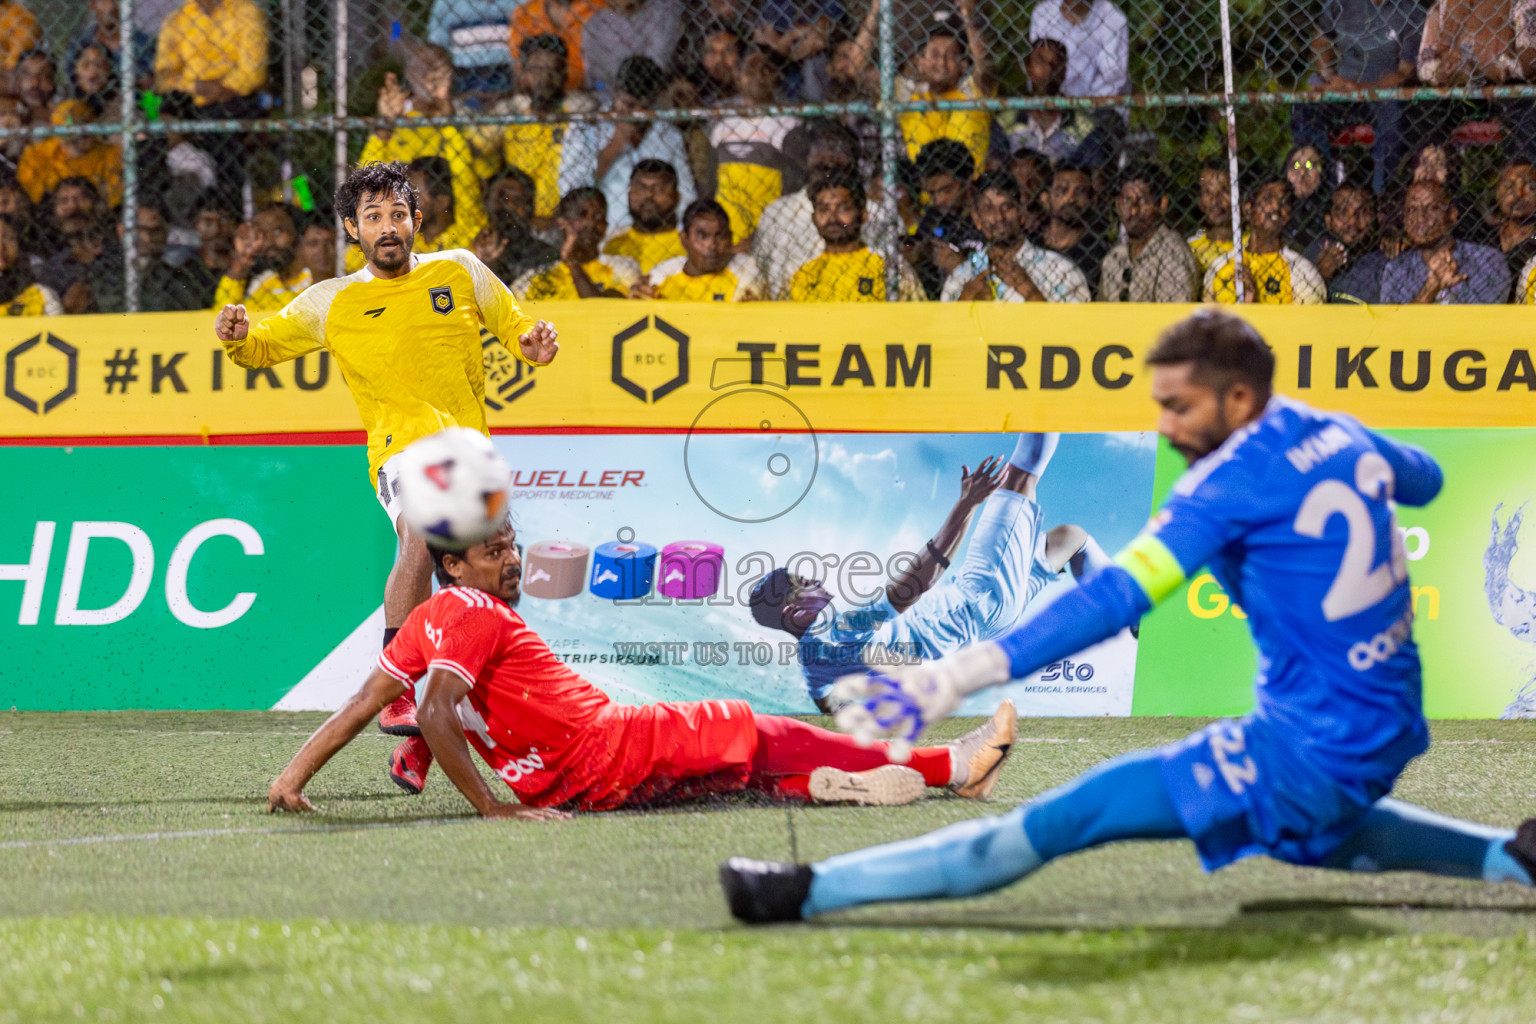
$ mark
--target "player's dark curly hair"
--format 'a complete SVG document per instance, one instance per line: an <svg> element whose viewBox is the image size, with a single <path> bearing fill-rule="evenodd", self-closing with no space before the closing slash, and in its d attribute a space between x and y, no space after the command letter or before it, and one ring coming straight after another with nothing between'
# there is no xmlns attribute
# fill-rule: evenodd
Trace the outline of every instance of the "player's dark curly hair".
<svg viewBox="0 0 1536 1024"><path fill-rule="evenodd" d="M1261 404L1269 400L1276 361L1273 350L1249 323L1237 316L1216 309L1203 309L1165 330L1148 353L1145 360L1148 367L1194 363L1191 379L1222 393L1235 381L1240 380L1252 387Z"/></svg>
<svg viewBox="0 0 1536 1024"><path fill-rule="evenodd" d="M448 555L461 559L465 557L467 549L453 549L439 546L423 537L434 568L434 575L440 587L456 586L459 581L448 572L443 562ZM502 519L502 528L506 529L512 526L510 512ZM521 558L523 549L521 544L515 544Z"/></svg>
<svg viewBox="0 0 1536 1024"><path fill-rule="evenodd" d="M418 211L419 198L409 179L407 165L399 161L367 163L355 169L337 190L335 201L336 210L343 220L356 221L359 203L367 196L404 196L413 216Z"/></svg>

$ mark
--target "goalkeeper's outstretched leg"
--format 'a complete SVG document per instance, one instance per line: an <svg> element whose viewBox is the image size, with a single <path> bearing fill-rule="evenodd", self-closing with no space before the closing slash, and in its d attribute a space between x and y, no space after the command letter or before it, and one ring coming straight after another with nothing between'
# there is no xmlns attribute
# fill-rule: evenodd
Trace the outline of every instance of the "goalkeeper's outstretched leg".
<svg viewBox="0 0 1536 1024"><path fill-rule="evenodd" d="M924 836L844 854L805 866L734 858L721 866L721 877L733 915L749 923L806 919L868 903L974 896L1012 884L1057 857L1119 840L1192 838L1208 867L1265 852L1295 863L1351 871L1417 870L1446 876L1531 885L1536 869L1536 817L1512 832L1451 818L1386 797L1340 828L1317 822L1309 839L1258 843L1245 820L1214 820L1170 789L1165 779L1165 764L1198 763L1172 756L1207 744L1207 732L1182 743L1127 755L1108 762L1006 814L958 823Z"/></svg>

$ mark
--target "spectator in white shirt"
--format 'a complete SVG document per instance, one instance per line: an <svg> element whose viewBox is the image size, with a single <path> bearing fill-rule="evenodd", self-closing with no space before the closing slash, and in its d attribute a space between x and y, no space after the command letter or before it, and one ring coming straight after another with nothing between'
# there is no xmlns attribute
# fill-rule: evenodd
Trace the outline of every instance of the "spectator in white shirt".
<svg viewBox="0 0 1536 1024"><path fill-rule="evenodd" d="M1125 15L1108 0L1041 0L1030 16L1030 39L1057 39L1066 45L1068 60L1061 93L1066 96L1102 96L1130 94L1128 55L1128 25Z"/></svg>
<svg viewBox="0 0 1536 1024"><path fill-rule="evenodd" d="M978 181L971 213L987 244L959 264L943 284L941 301L1065 302L1076 303L1091 301L1091 292L1083 274L1068 257L1032 244L1025 235L1023 209L1017 181L1006 171L986 172Z"/></svg>

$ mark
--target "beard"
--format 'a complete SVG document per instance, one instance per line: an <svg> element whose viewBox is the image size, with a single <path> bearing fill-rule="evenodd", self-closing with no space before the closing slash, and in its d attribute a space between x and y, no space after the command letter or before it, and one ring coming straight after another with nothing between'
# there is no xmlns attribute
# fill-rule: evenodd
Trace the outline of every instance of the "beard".
<svg viewBox="0 0 1536 1024"><path fill-rule="evenodd" d="M516 608L522 595L520 590L521 570L519 569L508 576L503 576L503 597L508 606Z"/></svg>
<svg viewBox="0 0 1536 1024"><path fill-rule="evenodd" d="M378 242L372 246L360 245L366 259L380 269L388 271L394 271L406 265L410 255L412 238L401 238L397 236L385 236L394 239L394 243L381 246Z"/></svg>
<svg viewBox="0 0 1536 1024"><path fill-rule="evenodd" d="M1190 443L1182 444L1174 442L1170 439L1170 445L1191 465L1213 452L1227 440L1233 432L1225 418L1224 412L1218 410L1216 422L1212 427Z"/></svg>
<svg viewBox="0 0 1536 1024"><path fill-rule="evenodd" d="M818 229L823 241L830 244L846 244L859 239L861 232L861 225L846 225L838 223L832 223Z"/></svg>
<svg viewBox="0 0 1536 1024"><path fill-rule="evenodd" d="M643 233L654 234L675 226L672 217L657 204L648 203L638 208L631 207L630 212L634 226Z"/></svg>

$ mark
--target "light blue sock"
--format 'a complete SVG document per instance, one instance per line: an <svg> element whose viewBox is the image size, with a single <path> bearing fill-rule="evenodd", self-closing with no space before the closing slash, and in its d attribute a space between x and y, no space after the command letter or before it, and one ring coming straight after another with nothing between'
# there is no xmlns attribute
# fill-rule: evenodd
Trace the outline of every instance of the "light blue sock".
<svg viewBox="0 0 1536 1024"><path fill-rule="evenodd" d="M815 877L801 912L808 918L848 907L876 902L972 896L1005 886L1038 868L1042 861L1026 837L1023 826L1024 806L1004 815L961 822L921 837L844 854L812 865Z"/></svg>
<svg viewBox="0 0 1536 1024"><path fill-rule="evenodd" d="M1362 819L1359 826L1324 863L1324 867L1361 872L1416 870L1445 876L1533 884L1524 869L1503 850L1503 844L1514 837L1513 832L1442 815L1419 806L1388 797L1377 802Z"/></svg>
<svg viewBox="0 0 1536 1024"><path fill-rule="evenodd" d="M1504 848L1505 843L1514 836L1512 832L1490 841L1482 867L1482 879L1491 882L1514 882L1528 886L1536 885L1536 881L1530 875Z"/></svg>
<svg viewBox="0 0 1536 1024"><path fill-rule="evenodd" d="M1042 476L1059 443L1060 435L1058 431L1044 433L1020 433L1015 450L1008 460L1010 465L1038 477Z"/></svg>
<svg viewBox="0 0 1536 1024"><path fill-rule="evenodd" d="M1019 880L1057 856L1120 839L1182 837L1186 833L1162 781L1159 751L1153 750L1127 754L1106 763L1004 815L963 822L917 838L842 855L812 865L815 876L802 912L808 917L865 903L970 896L990 891Z"/></svg>

